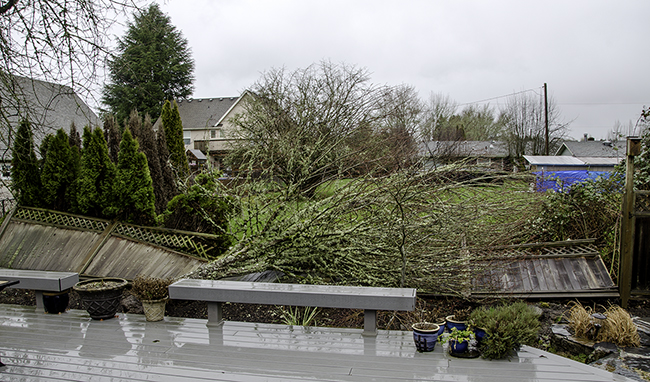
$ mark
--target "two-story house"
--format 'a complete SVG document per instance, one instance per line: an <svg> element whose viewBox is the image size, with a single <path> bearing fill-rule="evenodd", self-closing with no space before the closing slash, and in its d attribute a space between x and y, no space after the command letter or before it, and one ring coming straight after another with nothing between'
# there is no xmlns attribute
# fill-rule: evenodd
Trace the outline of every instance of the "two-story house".
<svg viewBox="0 0 650 382"><path fill-rule="evenodd" d="M234 139L234 126L231 120L234 116L243 112L243 101L250 96L250 92L246 91L241 95L237 97L199 98L184 100L177 100L178 108L183 127L184 141L186 151L196 149L204 153L215 168L222 169L222 161L227 154ZM156 130L161 127L162 122L159 117L154 126Z"/></svg>

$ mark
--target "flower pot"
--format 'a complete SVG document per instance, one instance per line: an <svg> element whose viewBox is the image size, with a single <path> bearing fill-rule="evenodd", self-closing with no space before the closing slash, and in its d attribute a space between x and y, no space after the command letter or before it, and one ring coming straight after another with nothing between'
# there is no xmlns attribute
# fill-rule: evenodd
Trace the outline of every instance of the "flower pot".
<svg viewBox="0 0 650 382"><path fill-rule="evenodd" d="M446 317L446 324L449 331L450 331L454 328L455 328L460 331L465 330L466 330L467 326L466 321L459 321L455 320L455 315L451 315Z"/></svg>
<svg viewBox="0 0 650 382"><path fill-rule="evenodd" d="M440 336L445 331L446 325L446 320L441 318L436 321L435 323L439 326L438 335Z"/></svg>
<svg viewBox="0 0 650 382"><path fill-rule="evenodd" d="M68 306L69 302L69 289L61 292L43 292L43 301L44 309L46 313L55 314L59 314L65 312Z"/></svg>
<svg viewBox="0 0 650 382"><path fill-rule="evenodd" d="M484 339L486 335L486 331L484 329L480 328L474 328L473 330L474 332L476 341L480 344L483 339Z"/></svg>
<svg viewBox="0 0 650 382"><path fill-rule="evenodd" d="M164 316L167 299L153 300L142 300L142 303L146 321L154 322L163 320Z"/></svg>
<svg viewBox="0 0 650 382"><path fill-rule="evenodd" d="M413 333L414 340L416 348L419 352L429 352L434 350L437 339L439 334L440 326L436 324L432 323L425 322L421 322L412 325Z"/></svg>
<svg viewBox="0 0 650 382"><path fill-rule="evenodd" d="M466 340L462 341L457 341L454 339L450 339L449 342L450 348L452 353L461 354L459 353L464 353L468 351L469 341Z"/></svg>
<svg viewBox="0 0 650 382"><path fill-rule="evenodd" d="M92 279L79 282L73 288L79 295L82 301L83 306L89 314L91 318L96 320L113 318L120 305L122 290L127 286L127 281L120 278L104 278L100 279Z"/></svg>

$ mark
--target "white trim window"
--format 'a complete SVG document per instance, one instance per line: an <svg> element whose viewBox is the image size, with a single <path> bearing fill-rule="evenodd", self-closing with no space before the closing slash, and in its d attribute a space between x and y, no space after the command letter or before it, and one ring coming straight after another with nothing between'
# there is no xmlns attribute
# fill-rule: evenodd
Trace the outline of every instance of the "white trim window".
<svg viewBox="0 0 650 382"><path fill-rule="evenodd" d="M191 132L189 131L183 131L183 136L184 144L186 145L190 145L191 143Z"/></svg>

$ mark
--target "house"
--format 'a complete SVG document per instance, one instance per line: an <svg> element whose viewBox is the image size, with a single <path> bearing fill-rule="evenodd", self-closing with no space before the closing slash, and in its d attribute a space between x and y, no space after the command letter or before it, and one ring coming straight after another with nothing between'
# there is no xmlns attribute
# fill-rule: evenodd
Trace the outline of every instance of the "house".
<svg viewBox="0 0 650 382"><path fill-rule="evenodd" d="M478 165L497 170L505 170L511 166L507 146L504 142L488 141L430 141L419 144L419 153L421 158L424 158L425 164L425 168L431 168L451 162L462 160L468 161L468 164Z"/></svg>
<svg viewBox="0 0 650 382"><path fill-rule="evenodd" d="M564 141L556 153L555 156L568 156L590 158L619 158L619 160L625 157L626 143L625 141L619 141L615 142L609 141L595 141L587 140L585 141Z"/></svg>
<svg viewBox="0 0 650 382"><path fill-rule="evenodd" d="M213 167L219 169L223 167L222 161L230 149L230 144L234 139L234 126L231 120L235 115L243 112L243 101L251 94L246 90L241 96L235 97L205 98L182 100L177 100L179 114L182 122L185 146L185 150L199 150L206 155ZM161 127L163 121L159 117L154 126L155 131Z"/></svg>
<svg viewBox="0 0 650 382"><path fill-rule="evenodd" d="M2 117L0 124L0 163L7 164L11 162L11 149L13 145L13 136L21 119L27 118L31 123L37 155L41 142L46 135L55 133L62 128L69 132L70 126L73 122L81 134L85 126L100 126L100 120L85 102L68 86L22 77L15 76L8 79L13 83L8 84L4 82L0 83L0 113Z"/></svg>
<svg viewBox="0 0 650 382"><path fill-rule="evenodd" d="M544 156L524 155L524 159L528 162L527 167L538 176L537 189L541 191L548 189L560 190L575 183L599 177L608 177L615 167L624 158L626 142L595 141L586 139L582 141L564 141L554 156Z"/></svg>

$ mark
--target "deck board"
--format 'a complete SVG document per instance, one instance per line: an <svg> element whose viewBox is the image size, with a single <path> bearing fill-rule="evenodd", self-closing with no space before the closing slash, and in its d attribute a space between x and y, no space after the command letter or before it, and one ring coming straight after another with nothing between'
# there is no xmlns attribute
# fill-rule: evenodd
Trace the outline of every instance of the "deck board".
<svg viewBox="0 0 650 382"><path fill-rule="evenodd" d="M117 318L103 321L92 321L85 311L71 310L59 315L38 314L34 308L14 305L0 305L0 356L7 366L0 369L0 380L55 381L300 381L308 380L329 381L418 381L422 380L441 381L473 380L503 382L528 381L625 381L625 378L526 346L511 360L456 359L446 354L440 343L432 353L417 353L410 332L380 330L377 337L363 337L361 329L306 327L226 321L222 327L206 327L206 320L167 317L162 322L146 322L143 315L119 314Z"/></svg>

